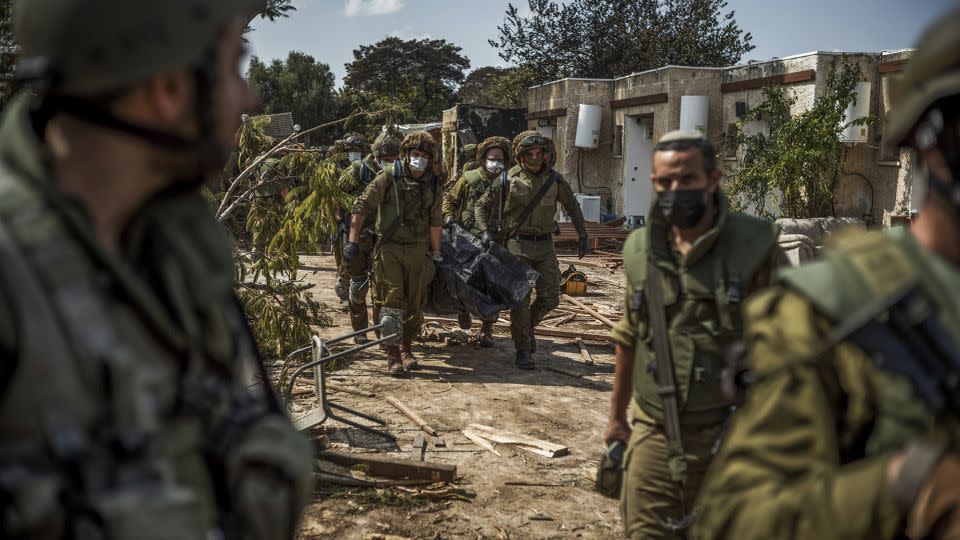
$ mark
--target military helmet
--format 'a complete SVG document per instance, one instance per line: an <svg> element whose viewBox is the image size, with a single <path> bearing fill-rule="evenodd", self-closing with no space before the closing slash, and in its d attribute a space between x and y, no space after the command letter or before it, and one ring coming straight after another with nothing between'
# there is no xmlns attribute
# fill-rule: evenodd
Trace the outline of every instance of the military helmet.
<svg viewBox="0 0 960 540"><path fill-rule="evenodd" d="M939 100L960 94L960 9L955 9L933 24L921 37L899 80L894 81L891 96L891 109L887 116L886 134L891 144L906 145L927 110Z"/></svg>
<svg viewBox="0 0 960 540"><path fill-rule="evenodd" d="M438 148L434 138L429 132L420 130L412 132L405 137L400 145L400 159L406 163L412 150L418 150L430 154L430 164L435 173L440 173L443 169L442 159Z"/></svg>
<svg viewBox="0 0 960 540"><path fill-rule="evenodd" d="M467 161L476 160L478 153L478 145L471 143L462 146L461 151L462 154Z"/></svg>
<svg viewBox="0 0 960 540"><path fill-rule="evenodd" d="M266 0L166 0L162 2L142 2L127 0L17 0L15 6L15 31L21 50L17 68L17 79L26 82L37 82L56 94L80 97L101 95L142 82L157 74L184 69L211 69L216 60L217 40L224 25L237 17L251 17L265 8Z"/></svg>
<svg viewBox="0 0 960 540"><path fill-rule="evenodd" d="M549 151L551 145L549 139L536 130L529 130L519 133L513 140L513 155L519 160L523 153L535 148L539 148L545 152Z"/></svg>
<svg viewBox="0 0 960 540"><path fill-rule="evenodd" d="M476 155L477 156L476 161L480 162L484 160L486 152L492 148L500 148L504 153L504 163L509 165L512 161L512 145L510 140L504 137L498 136L494 136L486 139L478 145Z"/></svg>
<svg viewBox="0 0 960 540"><path fill-rule="evenodd" d="M373 144L372 149L373 152L376 157L385 156L397 156L400 152L400 141L390 134L384 133L377 138Z"/></svg>

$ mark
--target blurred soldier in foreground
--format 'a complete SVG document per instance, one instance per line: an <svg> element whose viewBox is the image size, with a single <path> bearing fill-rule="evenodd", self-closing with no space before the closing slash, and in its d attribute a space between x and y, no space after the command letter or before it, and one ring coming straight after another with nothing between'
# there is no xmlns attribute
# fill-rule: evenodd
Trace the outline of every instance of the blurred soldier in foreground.
<svg viewBox="0 0 960 540"><path fill-rule="evenodd" d="M374 321L379 320L381 303L377 287L373 284L372 267L374 252L377 242L376 215L370 214L365 219L359 240L359 252L350 261L345 263L345 268L349 276L349 306L352 328L356 332L369 326L366 301L367 291L371 292ZM372 152L362 160L354 161L351 165L340 177L338 188L358 198L367 187L386 165L392 165L398 157L400 144L392 135L384 133L372 144ZM368 342L367 336L357 336L354 341L359 344ZM347 213L343 219L349 223L351 217Z"/></svg>
<svg viewBox="0 0 960 540"><path fill-rule="evenodd" d="M443 204L443 213L445 217L445 226L450 227L455 223L459 223L466 230L479 237L482 233L475 216L475 208L481 196L489 190L493 183L499 181L501 174L508 168L512 167L511 153L511 142L503 137L489 137L478 146L477 153L482 163L482 167L469 171L458 180L450 191L445 194ZM494 321L483 321L480 333L479 344L484 347L494 347L494 342L492 334ZM460 313L460 326L466 330L471 326L470 313Z"/></svg>
<svg viewBox="0 0 960 540"><path fill-rule="evenodd" d="M676 131L665 134L654 148L652 182L655 197L650 213L651 225L632 232L624 246L624 267L627 277L624 317L612 332L617 343L615 380L605 443L628 442L623 467L621 510L626 537L640 539L681 539L700 484L732 404L720 391L725 347L741 338L741 300L768 283L774 269L787 261L777 242L778 231L775 224L729 210L712 146L698 131ZM632 413L632 423L628 419L628 406Z"/></svg>
<svg viewBox="0 0 960 540"><path fill-rule="evenodd" d="M255 107L255 98L239 71L244 51L242 29L265 2L250 0L131 2L124 0L20 0L15 7L16 32L21 46L17 77L30 88L14 96L0 121L0 355L0 516L1 538L256 539L293 538L300 510L311 495L311 447L291 425L275 397L233 288L234 269L229 238L199 194L201 183L216 176L232 146L242 112Z"/></svg>
<svg viewBox="0 0 960 540"><path fill-rule="evenodd" d="M423 130L406 136L400 146L400 165L386 165L355 201L348 240L344 247L344 258L348 263L360 253L360 237L367 216L376 215L376 229L380 239L374 258L374 271L382 302L381 318L390 317L400 322L401 344L387 346L389 373L395 376L416 368L418 363L412 352L412 340L419 335L422 321L422 309L426 300L429 285L436 272L434 261L439 261L442 219L441 208L442 193L438 173L441 168L440 151L432 136Z"/></svg>
<svg viewBox="0 0 960 540"><path fill-rule="evenodd" d="M960 11L954 11L927 31L895 85L885 135L892 143L912 147L920 164L918 181L925 182L928 194L911 229L854 233L839 239L822 260L781 274L775 287L756 298L747 306L745 318L748 372L741 379L752 383L706 481L695 537L707 539L937 539L960 538L960 280Z"/></svg>
<svg viewBox="0 0 960 540"><path fill-rule="evenodd" d="M555 218L558 204L562 205L570 217L579 235L578 253L581 258L589 251L586 228L581 209L569 185L562 176L550 167L548 153L551 142L536 131L524 131L513 140L513 152L519 164L509 169L507 183L494 182L478 202L475 211L477 226L482 231L481 240L487 246L495 241L506 246L511 253L518 257L540 274L536 283L536 300L531 302L529 298L511 312L511 333L516 349L516 366L527 371L536 368L532 357L536 344L534 329L547 314L559 305L560 274L552 236L557 229Z"/></svg>

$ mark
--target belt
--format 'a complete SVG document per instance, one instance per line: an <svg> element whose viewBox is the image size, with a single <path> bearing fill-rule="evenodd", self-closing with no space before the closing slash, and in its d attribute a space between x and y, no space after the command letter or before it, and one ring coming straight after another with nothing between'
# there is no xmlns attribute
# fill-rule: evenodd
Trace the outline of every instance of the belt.
<svg viewBox="0 0 960 540"><path fill-rule="evenodd" d="M517 234L516 237L521 240L530 241L546 241L552 239L552 233L548 233L541 235L533 235Z"/></svg>

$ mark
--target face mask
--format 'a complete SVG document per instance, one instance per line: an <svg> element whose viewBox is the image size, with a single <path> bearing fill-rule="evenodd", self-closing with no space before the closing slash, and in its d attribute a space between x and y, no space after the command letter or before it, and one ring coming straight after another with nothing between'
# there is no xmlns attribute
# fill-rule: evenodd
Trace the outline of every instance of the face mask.
<svg viewBox="0 0 960 540"><path fill-rule="evenodd" d="M429 159L422 157L410 157L409 160L410 167L413 171L420 172L425 171L429 163Z"/></svg>
<svg viewBox="0 0 960 540"><path fill-rule="evenodd" d="M701 221L707 210L705 199L706 190L701 189L692 190L677 190L665 191L657 193L657 206L664 217L669 223L682 229L689 229L694 227Z"/></svg>
<svg viewBox="0 0 960 540"><path fill-rule="evenodd" d="M349 152L348 155L348 160L352 162L360 160L362 157L361 153L357 152Z"/></svg>
<svg viewBox="0 0 960 540"><path fill-rule="evenodd" d="M486 169L489 173L493 174L497 174L504 168L504 164L502 161L494 160L487 160L486 165Z"/></svg>

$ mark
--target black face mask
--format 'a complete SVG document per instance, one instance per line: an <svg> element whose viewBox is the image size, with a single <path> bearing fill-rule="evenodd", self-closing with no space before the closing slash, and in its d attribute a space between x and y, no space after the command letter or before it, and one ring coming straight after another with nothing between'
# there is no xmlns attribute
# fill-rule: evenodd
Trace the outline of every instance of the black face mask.
<svg viewBox="0 0 960 540"><path fill-rule="evenodd" d="M699 189L692 190L674 190L659 192L657 196L657 206L667 222L682 229L690 229L697 225L706 213L707 207L705 202L707 190Z"/></svg>

